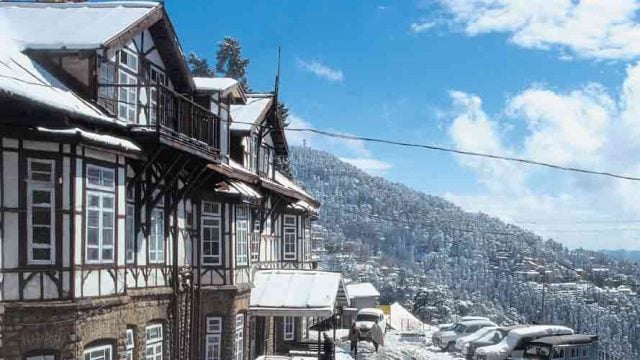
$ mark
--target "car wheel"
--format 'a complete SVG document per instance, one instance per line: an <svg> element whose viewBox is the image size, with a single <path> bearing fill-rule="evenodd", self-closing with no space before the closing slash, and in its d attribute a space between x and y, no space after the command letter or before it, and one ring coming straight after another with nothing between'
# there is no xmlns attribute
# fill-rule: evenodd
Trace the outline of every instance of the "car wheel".
<svg viewBox="0 0 640 360"><path fill-rule="evenodd" d="M448 352L454 352L455 350L455 346L454 342L449 342L445 348L444 350Z"/></svg>

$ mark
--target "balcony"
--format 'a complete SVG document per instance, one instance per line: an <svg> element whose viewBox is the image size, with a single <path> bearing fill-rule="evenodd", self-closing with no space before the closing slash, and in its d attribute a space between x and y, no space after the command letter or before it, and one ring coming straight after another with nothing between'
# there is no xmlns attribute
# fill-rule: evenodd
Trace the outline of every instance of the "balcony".
<svg viewBox="0 0 640 360"><path fill-rule="evenodd" d="M160 80L158 76L153 80L141 77L127 69L123 69L113 62L101 60L100 65L100 73L97 94L97 102L113 116L126 124L135 138L140 141L147 141L156 140L166 145L204 157L208 160L218 160L220 156L220 118L187 96L179 93L164 84L164 74Z"/></svg>

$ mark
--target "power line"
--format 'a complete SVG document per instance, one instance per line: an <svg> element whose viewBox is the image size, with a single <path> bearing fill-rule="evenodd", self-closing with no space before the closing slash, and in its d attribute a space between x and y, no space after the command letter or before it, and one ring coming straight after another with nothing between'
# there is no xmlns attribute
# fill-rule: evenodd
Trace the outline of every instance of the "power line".
<svg viewBox="0 0 640 360"><path fill-rule="evenodd" d="M349 140L354 140L417 148L453 153L462 155L489 158L496 160L503 160L522 163L530 165L542 166L559 170L611 177L621 179L635 181L640 181L640 177L636 177L617 174L605 171L594 170L572 167L563 166L545 162L522 158L506 156L455 149L432 145L424 144L411 143L399 141L343 134L309 128L286 128L287 131L308 132L324 136Z"/></svg>

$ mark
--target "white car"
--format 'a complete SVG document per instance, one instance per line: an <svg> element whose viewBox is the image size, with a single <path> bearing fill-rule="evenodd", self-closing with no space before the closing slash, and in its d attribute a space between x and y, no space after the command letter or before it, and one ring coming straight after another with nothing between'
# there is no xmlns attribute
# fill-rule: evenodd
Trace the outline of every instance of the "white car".
<svg viewBox="0 0 640 360"><path fill-rule="evenodd" d="M387 324L386 318L382 310L375 308L364 308L359 310L356 316L355 323L360 332L360 339L370 341L371 337L370 331L373 327L376 321L384 333L386 332Z"/></svg>
<svg viewBox="0 0 640 360"><path fill-rule="evenodd" d="M475 320L485 320L490 321L490 319L485 317L475 316L465 316L457 320L460 322ZM456 323L446 323L438 325L438 330L440 331L451 330Z"/></svg>
<svg viewBox="0 0 640 360"><path fill-rule="evenodd" d="M492 337L497 328L498 327L489 326L491 327L486 327L482 328L470 335L465 336L457 339L455 345L457 351L464 354L464 350L467 345L471 342L484 337L490 334Z"/></svg>
<svg viewBox="0 0 640 360"><path fill-rule="evenodd" d="M529 342L535 339L548 336L567 335L574 334L574 331L568 327L555 325L536 325L512 330L508 334L502 341L496 344L479 348L475 352L475 360L503 360L509 358L517 358L522 357L525 345Z"/></svg>
<svg viewBox="0 0 640 360"><path fill-rule="evenodd" d="M456 323L451 330L437 331L432 338L433 344L440 348L442 350L453 351L455 347L455 343L458 338L470 335L482 328L489 327L497 327L496 324L488 320L469 320Z"/></svg>

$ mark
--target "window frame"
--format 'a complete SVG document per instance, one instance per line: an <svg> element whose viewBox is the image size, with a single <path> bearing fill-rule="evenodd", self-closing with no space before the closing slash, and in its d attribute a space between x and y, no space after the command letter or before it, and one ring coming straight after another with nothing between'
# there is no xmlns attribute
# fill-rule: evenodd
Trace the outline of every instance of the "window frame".
<svg viewBox="0 0 640 360"><path fill-rule="evenodd" d="M221 203L210 201L201 201L201 208L200 231L200 260L203 265L217 266L221 266L223 257L222 251L223 241L223 228L221 212ZM217 244L218 254L214 256L213 252L216 241L212 240L205 240L204 231L205 233L205 229L211 229L212 233L217 228L218 239ZM205 254L205 242L211 243L211 254ZM204 211L208 204L213 209L217 208L217 211ZM217 221L217 226L210 224L205 224L206 221Z"/></svg>
<svg viewBox="0 0 640 360"><path fill-rule="evenodd" d="M284 341L291 341L295 340L295 322L294 317L283 317L283 337Z"/></svg>
<svg viewBox="0 0 640 360"><path fill-rule="evenodd" d="M153 324L145 326L145 349L144 356L146 360L163 360L164 356L164 333L163 324ZM150 339L149 336L149 331L152 329L159 329L160 336ZM154 353L150 357L149 353L149 349L153 349ZM159 353L155 353L158 349L160 349Z"/></svg>
<svg viewBox="0 0 640 360"><path fill-rule="evenodd" d="M235 237L236 249L235 253L236 263L237 266L249 266L249 238L248 240L249 232L249 211L247 206L236 206L235 231Z"/></svg>
<svg viewBox="0 0 640 360"><path fill-rule="evenodd" d="M250 253L250 258L251 262L259 262L260 258L260 253L261 231L261 226L260 220L254 218L253 225L253 230L251 234Z"/></svg>
<svg viewBox="0 0 640 360"><path fill-rule="evenodd" d="M244 330L245 320L245 314L241 313L237 313L235 320L235 325L234 348L234 360L244 360L245 342Z"/></svg>
<svg viewBox="0 0 640 360"><path fill-rule="evenodd" d="M128 328L125 333L126 335L126 341L125 345L126 357L127 360L133 360L134 358L135 342L135 335L133 329Z"/></svg>
<svg viewBox="0 0 640 360"><path fill-rule="evenodd" d="M55 182L56 176L56 162L54 159L36 158L30 158L27 158L27 221L27 242L28 252L27 261L28 265L54 265L56 262L56 202L56 186ZM49 180L38 180L34 179L33 163L45 164L50 165ZM33 224L33 220L34 208L49 208L49 224ZM34 227L49 227L49 244L34 243ZM39 203L33 204L33 195L34 191L49 192L49 201L48 206L43 206ZM48 260L34 259L34 249L46 249L50 251ZM37 173L44 173L41 171L35 171Z"/></svg>
<svg viewBox="0 0 640 360"><path fill-rule="evenodd" d="M222 331L222 317L216 316L207 316L206 321L205 351L205 360L221 360ZM212 353L209 352L209 346L213 346ZM213 327L211 325L212 322L216 322L218 324Z"/></svg>
<svg viewBox="0 0 640 360"><path fill-rule="evenodd" d="M283 260L297 260L297 241L298 237L297 220L297 216L293 215L286 215L286 213L283 217L283 233L282 237L283 241ZM293 222L291 223L286 220L293 219ZM288 237L293 236L293 241Z"/></svg>
<svg viewBox="0 0 640 360"><path fill-rule="evenodd" d="M125 211L126 211L125 218L125 264L135 264L136 260L136 252L137 254L135 223L135 205L131 204L127 204Z"/></svg>
<svg viewBox="0 0 640 360"><path fill-rule="evenodd" d="M114 193L116 189L116 182L117 182L115 169L112 167L102 166L94 164L88 163L86 166L85 181L85 185L86 189L105 191L109 192ZM104 173L111 173L112 175L113 182L111 186L109 186L102 184L94 184L90 182L89 174L90 170L97 170L99 173L99 177L101 181L104 180Z"/></svg>
<svg viewBox="0 0 640 360"><path fill-rule="evenodd" d="M110 356L106 357L103 352L102 359L107 360L113 360L114 356L113 349L113 345L109 344L105 344L107 345L94 346L84 350L83 352L82 359L85 360L94 360L94 359L91 355L91 353L101 351L109 350L109 355ZM89 355L89 358L87 358L87 355Z"/></svg>
<svg viewBox="0 0 640 360"><path fill-rule="evenodd" d="M115 261L115 246L116 236L115 232L116 216L115 202L116 198L115 194L102 191L87 190L86 193L85 236L85 262L88 264L113 264ZM98 235L98 245L89 245L89 232L90 228L88 220L89 211L98 211L98 223L97 227ZM112 240L111 245L105 245L104 229L104 214L111 212L112 224L111 228L112 232ZM99 208L94 208L89 206L89 201L90 197L97 197L99 200ZM89 259L89 248L98 248L98 259ZM104 198L111 198L113 206L109 209L112 211L105 211L104 202ZM110 249L112 254L111 259L104 260L103 253L105 249Z"/></svg>
<svg viewBox="0 0 640 360"><path fill-rule="evenodd" d="M149 239L147 248L148 254L148 260L149 264L161 264L165 262L166 251L165 246L165 213L163 208L157 207L152 210L150 219L149 230ZM152 250L152 245L156 246ZM152 261L152 254L154 254L154 257ZM160 219L160 224L158 223L158 219ZM157 232L159 229L160 233Z"/></svg>

